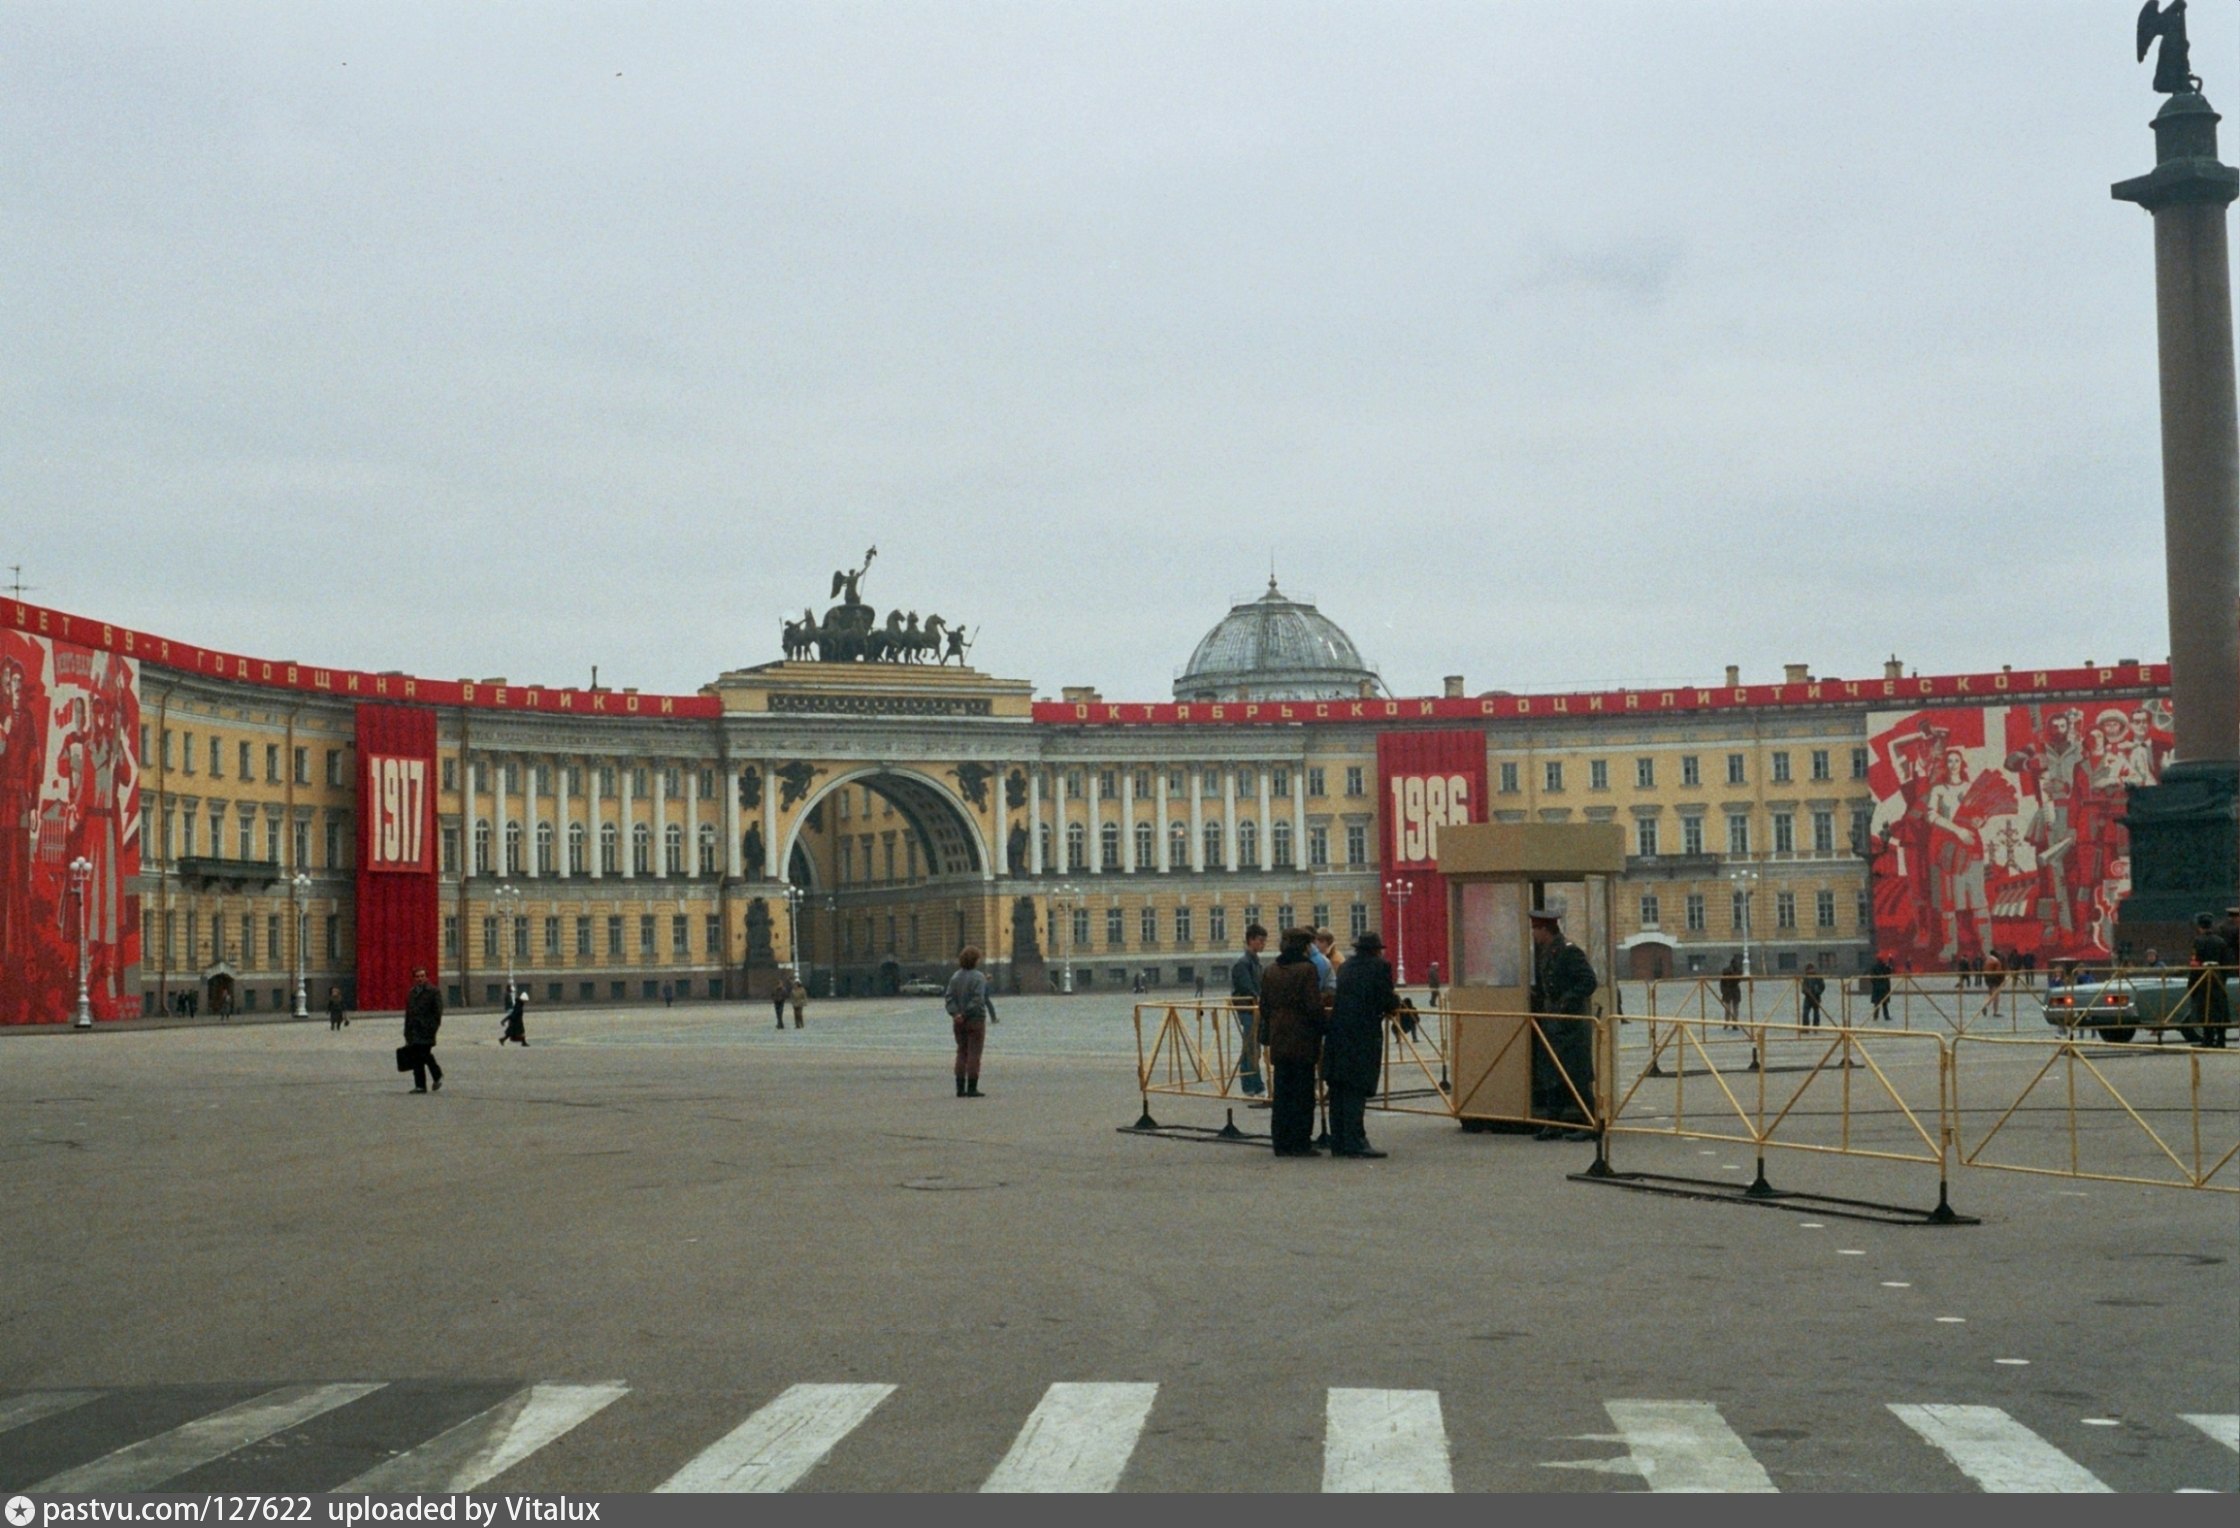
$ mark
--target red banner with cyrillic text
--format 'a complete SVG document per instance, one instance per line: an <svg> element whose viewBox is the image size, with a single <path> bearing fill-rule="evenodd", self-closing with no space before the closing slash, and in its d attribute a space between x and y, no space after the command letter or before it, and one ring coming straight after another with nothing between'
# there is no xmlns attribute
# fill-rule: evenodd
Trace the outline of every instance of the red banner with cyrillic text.
<svg viewBox="0 0 2240 1528"><path fill-rule="evenodd" d="M1439 831L1445 827L1486 820L1487 768L1485 735L1475 731L1382 733L1378 738L1378 767L1381 795L1384 932L1399 981L1422 983L1432 980L1434 965L1442 982L1452 966L1448 954L1444 880L1437 867Z"/></svg>
<svg viewBox="0 0 2240 1528"><path fill-rule="evenodd" d="M358 861L356 907L357 1008L380 1010L402 1008L416 967L438 968L438 868L435 845L436 712L427 708L363 705L355 711L358 756Z"/></svg>

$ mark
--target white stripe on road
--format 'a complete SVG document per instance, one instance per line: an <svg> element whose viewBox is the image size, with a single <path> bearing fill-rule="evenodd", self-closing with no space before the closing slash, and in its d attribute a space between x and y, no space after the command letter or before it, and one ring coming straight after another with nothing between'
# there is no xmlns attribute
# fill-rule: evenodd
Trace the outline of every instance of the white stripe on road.
<svg viewBox="0 0 2240 1528"><path fill-rule="evenodd" d="M1439 1394L1435 1390L1331 1389L1327 1398L1323 1492L1332 1493L1451 1493L1454 1489Z"/></svg>
<svg viewBox="0 0 2240 1528"><path fill-rule="evenodd" d="M2240 1453L2240 1414L2181 1414L2183 1420L2230 1449Z"/></svg>
<svg viewBox="0 0 2240 1528"><path fill-rule="evenodd" d="M665 1493L706 1492L783 1492L806 1474L896 1389L883 1384L799 1384L789 1388L683 1467L656 1490Z"/></svg>
<svg viewBox="0 0 2240 1528"><path fill-rule="evenodd" d="M284 1387L195 1420L51 1478L31 1488L37 1494L73 1494L145 1490L382 1389L378 1382Z"/></svg>
<svg viewBox="0 0 2240 1528"><path fill-rule="evenodd" d="M333 1490L344 1494L368 1492L450 1494L472 1491L577 1426L628 1392L625 1384L609 1383L593 1385L537 1384L523 1390L416 1447L374 1467Z"/></svg>
<svg viewBox="0 0 2240 1528"><path fill-rule="evenodd" d="M2105 1493L2111 1489L2057 1448L1999 1408L1982 1406L1890 1404L1890 1410L1989 1493Z"/></svg>
<svg viewBox="0 0 2240 1528"><path fill-rule="evenodd" d="M990 1493L1105 1493L1115 1491L1150 1413L1159 1386L1152 1383L1052 1383L981 1490Z"/></svg>
<svg viewBox="0 0 2240 1528"><path fill-rule="evenodd" d="M29 1393L0 1401L0 1433L10 1431L89 1402L99 1395L99 1391L57 1391Z"/></svg>
<svg viewBox="0 0 2240 1528"><path fill-rule="evenodd" d="M1643 1478L1652 1491L1684 1493L1771 1493L1778 1489L1713 1404L1687 1401L1619 1400L1604 1403Z"/></svg>

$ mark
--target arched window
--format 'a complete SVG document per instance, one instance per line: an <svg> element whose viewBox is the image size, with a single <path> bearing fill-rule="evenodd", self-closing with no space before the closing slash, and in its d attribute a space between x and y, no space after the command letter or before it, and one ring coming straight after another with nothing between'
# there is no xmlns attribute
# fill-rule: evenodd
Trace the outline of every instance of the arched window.
<svg viewBox="0 0 2240 1528"><path fill-rule="evenodd" d="M663 841L663 850L665 873L673 876L683 874L683 831L681 825L669 824L664 828Z"/></svg>
<svg viewBox="0 0 2240 1528"><path fill-rule="evenodd" d="M1077 871L1086 869L1086 830L1083 824L1076 822L1068 825L1066 829L1067 856L1067 869Z"/></svg>
<svg viewBox="0 0 2240 1528"><path fill-rule="evenodd" d="M1106 822L1100 829L1099 835L1100 849L1100 867L1106 871L1117 871L1120 867L1121 832L1118 823Z"/></svg>
<svg viewBox="0 0 2240 1528"><path fill-rule="evenodd" d="M1155 868L1156 834L1154 826L1147 822L1138 822L1134 830L1136 868L1140 871L1149 871Z"/></svg>
<svg viewBox="0 0 2240 1528"><path fill-rule="evenodd" d="M599 831L601 874L614 875L619 873L619 839L617 826L612 823L602 824Z"/></svg>
<svg viewBox="0 0 2240 1528"><path fill-rule="evenodd" d="M717 833L713 824L702 824L698 830L697 836L699 875L710 876L718 873L717 860Z"/></svg>
<svg viewBox="0 0 2240 1528"><path fill-rule="evenodd" d="M491 826L489 820L477 818L473 832L473 874L487 876L490 872L491 846ZM189 842L191 847L191 830Z"/></svg>
<svg viewBox="0 0 2240 1528"><path fill-rule="evenodd" d="M631 833L632 872L636 875L646 875L651 873L651 834L649 826L641 823L633 826Z"/></svg>
<svg viewBox="0 0 2240 1528"><path fill-rule="evenodd" d="M586 874L586 835L584 826L579 823L570 825L567 835L568 875L579 876Z"/></svg>
<svg viewBox="0 0 2240 1528"><path fill-rule="evenodd" d="M1258 842L1258 824L1251 820L1245 820L1238 824L1238 850L1240 866L1248 869L1257 868L1259 863Z"/></svg>
<svg viewBox="0 0 2240 1528"><path fill-rule="evenodd" d="M1187 826L1180 821L1170 823L1169 838L1169 869L1177 873L1189 867L1189 838Z"/></svg>
<svg viewBox="0 0 2240 1528"><path fill-rule="evenodd" d="M1290 822L1279 821L1271 829L1272 864L1274 868L1287 869L1292 867L1294 854L1293 828Z"/></svg>
<svg viewBox="0 0 2240 1528"><path fill-rule="evenodd" d="M521 874L522 856L522 840L521 825L517 822L507 823L504 833L504 854L505 874L516 875Z"/></svg>
<svg viewBox="0 0 2240 1528"><path fill-rule="evenodd" d="M1222 824L1217 820L1208 820L1203 825L1202 837L1204 864L1207 869L1219 869L1224 865Z"/></svg>
<svg viewBox="0 0 2240 1528"><path fill-rule="evenodd" d="M551 876L555 870L554 852L555 846L553 829L550 824L539 823L535 831L535 860L537 873L541 876Z"/></svg>

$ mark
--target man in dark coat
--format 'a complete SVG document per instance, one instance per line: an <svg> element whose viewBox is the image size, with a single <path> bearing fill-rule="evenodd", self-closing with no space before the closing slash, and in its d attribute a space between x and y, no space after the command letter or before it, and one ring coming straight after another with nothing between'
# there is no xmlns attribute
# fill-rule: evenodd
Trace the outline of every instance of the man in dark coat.
<svg viewBox="0 0 2240 1528"><path fill-rule="evenodd" d="M2210 914L2202 913L2195 919L2196 935L2193 945L2194 1012L2197 1026L2181 1028L2181 1034L2192 1043L2214 1048L2226 1048L2232 1017L2229 996L2224 986L2230 953Z"/></svg>
<svg viewBox="0 0 2240 1528"><path fill-rule="evenodd" d="M429 980L426 968L416 968L404 1012L404 1038L409 1055L406 1060L416 1079L412 1092L427 1093L432 1075L434 1089L441 1091L443 1074L432 1053L443 1017L443 1004L440 992Z"/></svg>
<svg viewBox="0 0 2240 1528"><path fill-rule="evenodd" d="M1244 953L1231 966L1231 997L1241 1034L1238 1070L1241 1091L1248 1096L1259 1096L1264 1090L1259 1068L1257 1011L1260 998L1262 969L1260 952L1264 949L1268 935L1265 927L1256 922L1246 928Z"/></svg>
<svg viewBox="0 0 2240 1528"><path fill-rule="evenodd" d="M1534 910L1529 917L1535 952L1530 1004L1533 1014L1577 1016L1582 1022L1553 1022L1540 1025L1541 1039L1533 1049L1532 1111L1540 1120L1564 1122L1544 1125L1535 1138L1541 1140L1592 1140L1591 1119L1580 1103L1594 1100L1594 1024L1585 1021L1591 1014L1590 1001L1599 984L1585 952L1565 938L1560 928L1561 904Z"/></svg>
<svg viewBox="0 0 2240 1528"><path fill-rule="evenodd" d="M1871 1017L1877 1021L1886 1022L1890 1020L1889 1007L1893 969L1886 956L1878 952L1869 970L1868 995L1871 1007Z"/></svg>
<svg viewBox="0 0 2240 1528"><path fill-rule="evenodd" d="M1271 1133L1275 1155L1282 1157L1313 1157L1319 1154L1313 1146L1316 1066L1321 1056L1327 1021L1321 998L1318 972L1307 954L1313 938L1310 929L1285 929L1277 962L1260 973L1257 1037L1268 1058L1272 1084Z"/></svg>
<svg viewBox="0 0 2240 1528"><path fill-rule="evenodd" d="M1324 1049L1323 1074L1329 1097L1333 1157L1382 1158L1387 1153L1369 1148L1364 1123L1366 1101L1377 1086L1382 1067L1384 1026L1400 1006L1391 964L1382 958L1383 940L1374 930L1358 936L1353 956L1340 966Z"/></svg>

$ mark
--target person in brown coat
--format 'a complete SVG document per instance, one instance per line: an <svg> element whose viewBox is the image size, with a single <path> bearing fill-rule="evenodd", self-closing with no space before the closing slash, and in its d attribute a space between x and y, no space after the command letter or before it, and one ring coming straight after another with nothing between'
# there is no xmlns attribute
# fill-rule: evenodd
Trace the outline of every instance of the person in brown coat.
<svg viewBox="0 0 2240 1528"><path fill-rule="evenodd" d="M1327 1024L1318 971L1308 955L1314 938L1311 929L1285 929L1277 961L1261 973L1258 1037L1272 1073L1271 1130L1274 1152L1277 1157L1311 1157L1319 1155L1312 1143L1315 1106L1315 1076Z"/></svg>

